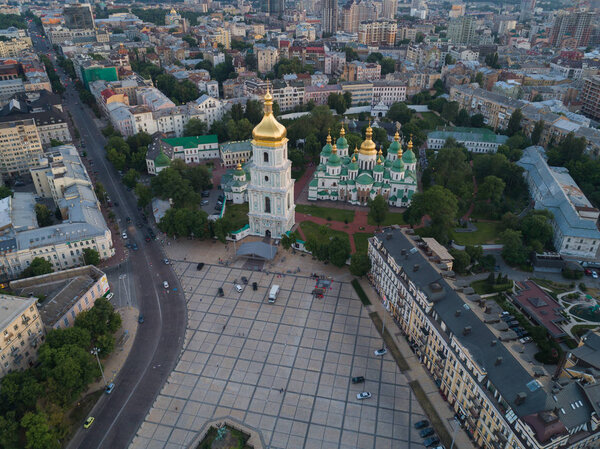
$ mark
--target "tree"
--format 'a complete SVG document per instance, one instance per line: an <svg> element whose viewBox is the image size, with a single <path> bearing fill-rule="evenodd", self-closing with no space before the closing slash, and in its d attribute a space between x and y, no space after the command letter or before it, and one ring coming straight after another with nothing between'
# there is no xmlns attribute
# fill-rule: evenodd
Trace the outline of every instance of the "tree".
<svg viewBox="0 0 600 449"><path fill-rule="evenodd" d="M0 414L0 447L7 449L20 449L21 447L19 440L20 431L19 426L19 422L16 417L16 413L12 411L3 416Z"/></svg>
<svg viewBox="0 0 600 449"><path fill-rule="evenodd" d="M407 215L410 222L414 224L419 223L424 215L428 215L431 221L429 230L434 237L443 244L449 241L449 232L455 224L458 207L458 202L456 196L449 190L439 185L435 185L424 192L415 193L410 206L407 211Z"/></svg>
<svg viewBox="0 0 600 449"><path fill-rule="evenodd" d="M377 195L374 199L369 201L369 206L370 208L368 216L376 223L378 227L385 221L386 216L389 209L389 205L383 196Z"/></svg>
<svg viewBox="0 0 600 449"><path fill-rule="evenodd" d="M445 65L451 65L455 63L455 62L454 58L449 54L451 53L447 53L445 57Z"/></svg>
<svg viewBox="0 0 600 449"><path fill-rule="evenodd" d="M396 102L391 105L386 115L388 119L394 122L399 122L403 125L409 122L413 115L413 111L409 109L405 103L401 102Z"/></svg>
<svg viewBox="0 0 600 449"><path fill-rule="evenodd" d="M554 166L560 166L577 161L581 160L585 152L586 144L585 138L577 138L572 131L556 145L552 146L548 152L548 164ZM579 181L574 177L577 183Z"/></svg>
<svg viewBox="0 0 600 449"><path fill-rule="evenodd" d="M443 94L445 90L443 81L440 79L438 79L434 82L433 87L436 91L436 95L441 95Z"/></svg>
<svg viewBox="0 0 600 449"><path fill-rule="evenodd" d="M184 136L197 136L206 135L208 130L207 123L199 119L191 118L184 126Z"/></svg>
<svg viewBox="0 0 600 449"><path fill-rule="evenodd" d="M351 250L350 245L348 239L338 236L334 236L329 242L328 247L329 259L332 264L336 266L340 267L344 266L347 260L350 255Z"/></svg>
<svg viewBox="0 0 600 449"><path fill-rule="evenodd" d="M244 109L243 107L240 103L236 103L232 105L230 112L230 114L232 119L237 121L242 119L243 117L244 119Z"/></svg>
<svg viewBox="0 0 600 449"><path fill-rule="evenodd" d="M381 69L381 75L383 76L390 73L394 73L395 71L395 63L394 59L388 57L384 58L380 61Z"/></svg>
<svg viewBox="0 0 600 449"><path fill-rule="evenodd" d="M11 196L12 198L13 192L10 188L9 188L5 186L0 186L0 199L3 199L9 196Z"/></svg>
<svg viewBox="0 0 600 449"><path fill-rule="evenodd" d="M130 188L134 188L135 187L140 176L140 175L137 171L133 169L129 169L122 178L123 183L128 187Z"/></svg>
<svg viewBox="0 0 600 449"><path fill-rule="evenodd" d="M453 266L453 270L460 274L466 274L468 268L471 263L471 258L467 252L451 248L448 252L454 257Z"/></svg>
<svg viewBox="0 0 600 449"><path fill-rule="evenodd" d="M483 256L483 250L482 246L476 246L468 245L465 247L465 251L469 256L472 262L479 261Z"/></svg>
<svg viewBox="0 0 600 449"><path fill-rule="evenodd" d="M504 191L505 185L504 181L496 176L490 175L485 178L483 183L479 185L477 195L479 199L488 201L497 204L501 201L502 195Z"/></svg>
<svg viewBox="0 0 600 449"><path fill-rule="evenodd" d="M334 93L329 94L327 103L330 108L335 110L340 116L346 111L347 107L345 100L342 94Z"/></svg>
<svg viewBox="0 0 600 449"><path fill-rule="evenodd" d="M450 122L454 122L456 119L458 115L459 110L459 106L458 102L454 101L450 102L447 102L443 107L441 115L444 119Z"/></svg>
<svg viewBox="0 0 600 449"><path fill-rule="evenodd" d="M523 115L520 109L516 109L511 115L507 128L507 133L510 137L515 134L521 130L521 122L523 118Z"/></svg>
<svg viewBox="0 0 600 449"><path fill-rule="evenodd" d="M159 228L170 236L191 237L202 239L210 237L210 233L206 211L183 208L170 208L159 222Z"/></svg>
<svg viewBox="0 0 600 449"><path fill-rule="evenodd" d="M523 238L526 244L534 247L534 249L538 250L546 248L550 249L553 237L553 230L549 221L549 217L543 214L536 213L540 211L536 211L528 214L521 220L520 227Z"/></svg>
<svg viewBox="0 0 600 449"><path fill-rule="evenodd" d="M484 126L485 124L484 120L485 120L483 115L479 113L472 115L470 119L470 126L479 128Z"/></svg>
<svg viewBox="0 0 600 449"><path fill-rule="evenodd" d="M369 256L364 252L355 252L351 257L350 267L349 268L352 275L361 277L367 274L371 268L371 262Z"/></svg>
<svg viewBox="0 0 600 449"><path fill-rule="evenodd" d="M27 412L21 421L21 425L25 431L26 438L27 442L26 447L28 449L60 449L61 445L58 440L53 430L48 423L48 418L46 414L42 412L37 413Z"/></svg>
<svg viewBox="0 0 600 449"><path fill-rule="evenodd" d="M479 85L479 86L483 88L483 73L479 71L478 71L476 75L475 80Z"/></svg>
<svg viewBox="0 0 600 449"><path fill-rule="evenodd" d="M22 278L26 278L33 277L45 274L52 273L53 271L51 262L41 257L35 257L31 262L29 266L22 271L21 276Z"/></svg>
<svg viewBox="0 0 600 449"><path fill-rule="evenodd" d="M525 248L522 243L521 232L511 229L507 229L500 234L500 241L503 246L502 253L502 258L510 265L520 265L525 263L527 259L527 254Z"/></svg>
<svg viewBox="0 0 600 449"><path fill-rule="evenodd" d="M96 342L99 337L106 334L112 334L120 328L121 324L121 316L114 309L111 303L106 298L102 297L95 300L93 307L86 311L81 312L77 317L75 321L75 327L81 328L87 330L90 334L92 342ZM109 354L104 352L103 357Z"/></svg>
<svg viewBox="0 0 600 449"><path fill-rule="evenodd" d="M432 178L436 184L447 188L459 198L470 201L473 186L472 179L472 169L467 159L467 154L464 149L454 146L446 146L446 145L438 151L434 158L430 163L430 170L432 174Z"/></svg>
<svg viewBox="0 0 600 449"><path fill-rule="evenodd" d="M66 345L75 345L87 350L91 347L91 336L88 330L81 327L67 327L69 328L52 329L48 334L46 338L46 343L52 348L59 348Z"/></svg>
<svg viewBox="0 0 600 449"><path fill-rule="evenodd" d="M531 141L533 145L537 145L539 142L542 134L544 130L545 124L544 120L540 120L535 123L534 128L531 134Z"/></svg>
<svg viewBox="0 0 600 449"><path fill-rule="evenodd" d="M463 108L461 108L456 118L455 123L457 126L468 127L470 124L470 117L467 111Z"/></svg>
<svg viewBox="0 0 600 449"><path fill-rule="evenodd" d="M151 188L143 184L139 183L135 187L135 192L138 198L137 202L139 207L145 208L151 202L152 198L152 193Z"/></svg>
<svg viewBox="0 0 600 449"><path fill-rule="evenodd" d="M423 41L425 37L424 33L420 32L417 32L416 37L416 42L419 43L423 42Z"/></svg>
<svg viewBox="0 0 600 449"><path fill-rule="evenodd" d="M346 57L346 61L349 62L360 59L359 58L358 54L353 48L349 47L345 47L344 50Z"/></svg>
<svg viewBox="0 0 600 449"><path fill-rule="evenodd" d="M50 139L50 146L53 147L59 146L63 145L63 142L60 141L55 139Z"/></svg>
<svg viewBox="0 0 600 449"><path fill-rule="evenodd" d="M107 194L105 189L102 183L98 182L96 182L94 189L95 192L98 199L103 204L106 200Z"/></svg>
<svg viewBox="0 0 600 449"><path fill-rule="evenodd" d="M283 248L287 250L289 250L292 246L292 245L296 243L296 239L295 235L291 234L289 237L286 233L281 238L280 242Z"/></svg>
<svg viewBox="0 0 600 449"><path fill-rule="evenodd" d="M96 250L92 248L87 248L83 249L83 255L84 263L87 265L92 265L97 266L100 262L100 256L97 250Z"/></svg>
<svg viewBox="0 0 600 449"><path fill-rule="evenodd" d="M49 226L53 223L52 214L48 208L48 207L43 204L35 204L35 211L38 224L40 227L44 227Z"/></svg>
<svg viewBox="0 0 600 449"><path fill-rule="evenodd" d="M263 115L263 107L261 103L257 100L248 100L246 103L245 116L253 125L257 125L262 119Z"/></svg>

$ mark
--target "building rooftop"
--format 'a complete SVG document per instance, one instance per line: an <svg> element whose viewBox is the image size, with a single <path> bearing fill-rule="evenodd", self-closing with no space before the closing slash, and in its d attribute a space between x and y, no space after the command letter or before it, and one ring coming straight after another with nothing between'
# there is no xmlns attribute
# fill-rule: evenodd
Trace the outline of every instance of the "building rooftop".
<svg viewBox="0 0 600 449"><path fill-rule="evenodd" d="M211 144L218 144L218 139L216 135L206 135L202 136L191 136L185 137L167 138L161 139L166 143L174 147L182 147L185 149L191 149L196 148L200 145Z"/></svg>
<svg viewBox="0 0 600 449"><path fill-rule="evenodd" d="M80 267L11 282L10 287L21 295L29 295L45 299L38 307L43 323L51 327L88 291L91 286L104 276L104 273L92 265Z"/></svg>
<svg viewBox="0 0 600 449"><path fill-rule="evenodd" d="M505 144L509 136L496 134L492 131L486 128L477 128L455 127L453 128L445 128L430 132L427 137L435 139L441 139L445 140L449 138L454 138L457 142L470 141L486 142L491 143L496 143L500 145Z"/></svg>
<svg viewBox="0 0 600 449"><path fill-rule="evenodd" d="M522 289L514 297L515 302L519 304L532 318L547 329L553 338L562 338L565 334L564 330L557 324L566 320L559 312L564 308L548 294L532 281L523 281L518 284Z"/></svg>
<svg viewBox="0 0 600 449"><path fill-rule="evenodd" d="M221 151L225 153L230 152L236 152L251 151L252 149L251 144L251 140L246 140L242 141L227 142L220 145Z"/></svg>
<svg viewBox="0 0 600 449"><path fill-rule="evenodd" d="M26 311L30 307L37 302L37 298L27 298L23 297L0 294L0 330L4 330L18 317Z"/></svg>

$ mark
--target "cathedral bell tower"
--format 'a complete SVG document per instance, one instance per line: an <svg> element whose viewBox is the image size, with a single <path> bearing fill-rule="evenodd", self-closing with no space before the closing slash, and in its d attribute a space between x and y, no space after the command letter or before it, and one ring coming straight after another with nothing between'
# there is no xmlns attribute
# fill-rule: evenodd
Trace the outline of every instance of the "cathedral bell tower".
<svg viewBox="0 0 600 449"><path fill-rule="evenodd" d="M249 216L250 233L253 235L279 238L293 227L295 223L294 182L291 177L291 163L288 158L287 137L287 132L285 127L277 121L273 114L273 99L267 84L267 91L264 97L264 115L262 121L253 129L252 152L252 162L250 166L250 182L248 186Z"/></svg>

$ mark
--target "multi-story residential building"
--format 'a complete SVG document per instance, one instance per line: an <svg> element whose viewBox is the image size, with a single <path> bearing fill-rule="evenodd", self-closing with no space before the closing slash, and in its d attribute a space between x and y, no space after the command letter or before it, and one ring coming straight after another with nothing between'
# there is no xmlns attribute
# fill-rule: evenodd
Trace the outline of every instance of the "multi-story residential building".
<svg viewBox="0 0 600 449"><path fill-rule="evenodd" d="M335 93L341 93L341 86L338 84L329 85L309 86L304 88L304 102L305 104L311 101L316 105L322 105L327 104L327 101L330 94Z"/></svg>
<svg viewBox="0 0 600 449"><path fill-rule="evenodd" d="M11 119L0 123L0 175L5 176L27 173L29 169L38 165L39 159L43 152L42 144L34 118L20 119L15 120Z"/></svg>
<svg viewBox="0 0 600 449"><path fill-rule="evenodd" d="M28 37L23 38L14 38L8 41L0 41L0 58L10 58L19 56L20 53L32 47L31 39Z"/></svg>
<svg viewBox="0 0 600 449"><path fill-rule="evenodd" d="M171 136L179 137L183 135L185 125L190 118L189 111L187 106L175 106L175 107L153 111L153 117L156 123L157 131Z"/></svg>
<svg viewBox="0 0 600 449"><path fill-rule="evenodd" d="M332 34L336 32L338 27L338 4L337 0L323 0L322 5L322 28L324 33Z"/></svg>
<svg viewBox="0 0 600 449"><path fill-rule="evenodd" d="M145 105L149 107L153 112L160 110L171 109L176 106L168 97L159 90L153 87L147 87L136 90L137 102L138 105Z"/></svg>
<svg viewBox="0 0 600 449"><path fill-rule="evenodd" d="M368 63L356 60L346 64L343 71L342 78L347 81L371 81L380 79L381 75L381 66L377 63Z"/></svg>
<svg viewBox="0 0 600 449"><path fill-rule="evenodd" d="M257 59L257 68L259 73L267 73L271 71L278 60L278 51L275 47L269 46L259 45L255 45L255 51Z"/></svg>
<svg viewBox="0 0 600 449"><path fill-rule="evenodd" d="M230 103L222 101L218 98L203 94L193 102L187 105L189 106L188 118L197 118L207 123L208 127L209 127L216 121L221 119L230 108Z"/></svg>
<svg viewBox="0 0 600 449"><path fill-rule="evenodd" d="M370 0L350 0L342 7L341 22L341 27L344 32L349 33L358 33L359 29L359 24L364 21L375 20L379 18L379 12L378 5L374 2ZM388 18L385 14L383 18Z"/></svg>
<svg viewBox="0 0 600 449"><path fill-rule="evenodd" d="M427 136L427 149L439 150L444 146L447 139L451 138L455 139L457 143L463 145L469 151L475 153L493 153L497 152L499 146L505 144L508 139L507 135L499 135L486 128L468 128L457 127L447 129L429 132Z"/></svg>
<svg viewBox="0 0 600 449"><path fill-rule="evenodd" d="M495 129L501 128L502 129L506 128L511 115L515 110L522 108L527 104L519 100L512 99L500 94L492 92L470 85L452 86L450 92L450 99L459 103L460 107L465 109L472 115L480 113L484 116L484 122Z"/></svg>
<svg viewBox="0 0 600 449"><path fill-rule="evenodd" d="M582 105L582 113L595 120L600 120L600 76L594 76L584 80L583 87L580 98Z"/></svg>
<svg viewBox="0 0 600 449"><path fill-rule="evenodd" d="M45 331L37 307L37 298L22 297L0 294L0 379L10 372L23 370L32 367L37 359L37 348L45 338Z"/></svg>
<svg viewBox="0 0 600 449"><path fill-rule="evenodd" d="M373 93L372 104L374 105L382 102L387 106L391 106L393 103L406 101L407 95L407 82L396 80L379 80L373 82Z"/></svg>
<svg viewBox="0 0 600 449"><path fill-rule="evenodd" d="M0 104L4 105L6 102L16 94L26 91L24 83L22 79L18 78L19 79L6 79L0 81Z"/></svg>
<svg viewBox="0 0 600 449"><path fill-rule="evenodd" d="M260 4L261 6L261 11L266 13L270 16L277 17L281 16L284 12L284 0L261 0Z"/></svg>
<svg viewBox="0 0 600 449"><path fill-rule="evenodd" d="M525 176L536 209L547 209L553 214L552 225L554 232L554 246L563 258L596 260L599 254L600 238L597 222L600 215L600 211L592 205L564 167L550 167L545 160L545 150L541 147L527 147L523 153L523 157L516 163L525 169Z"/></svg>
<svg viewBox="0 0 600 449"><path fill-rule="evenodd" d="M53 199L62 216L63 222L47 227L39 228L36 221L34 193L15 193L15 198L8 197L0 201L3 220L2 234L0 234L0 246L3 250L0 254L0 278L15 278L37 257L43 257L51 263L54 271L83 265L83 250L87 248L95 249L103 260L114 255L111 232L104 219L90 179L75 148L71 144L53 148L52 153L45 153L31 173L37 196Z"/></svg>
<svg viewBox="0 0 600 449"><path fill-rule="evenodd" d="M593 12L588 11L570 12L563 11L556 16L549 37L549 44L555 47L567 48L584 47L589 43L592 19L596 17Z"/></svg>
<svg viewBox="0 0 600 449"><path fill-rule="evenodd" d="M395 44L397 31L397 24L395 21L386 19L380 19L378 20L361 22L359 25L358 36L358 40L360 44L371 46L392 46Z"/></svg>
<svg viewBox="0 0 600 449"><path fill-rule="evenodd" d="M492 329L485 324L462 293L461 287L447 280L448 272L429 261L441 262L429 243L417 243L418 237L398 229L388 229L369 239L368 253L372 266L369 278L386 308L399 326L418 358L440 388L440 393L454 411L476 446L488 449L502 448L523 449L556 449L566 447L577 449L596 447L599 436L597 426L599 420L596 414L597 390L575 382L559 384L537 381L530 362L517 360L505 345L503 332Z"/></svg>
<svg viewBox="0 0 600 449"><path fill-rule="evenodd" d="M536 1L537 0L521 0L520 11L519 21L522 23L525 22L531 18L534 12Z"/></svg>
<svg viewBox="0 0 600 449"><path fill-rule="evenodd" d="M352 96L352 106L355 106L361 103L373 104L373 82L363 82L357 81L355 82L344 82L340 83L342 93L350 92Z"/></svg>
<svg viewBox="0 0 600 449"><path fill-rule="evenodd" d="M324 69L323 71L325 75L341 74L346 62L345 53L341 52L326 52L324 59Z"/></svg>
<svg viewBox="0 0 600 449"><path fill-rule="evenodd" d="M294 108L303 104L305 96L305 88L303 83L298 81L293 82L288 82L274 81L272 92L273 100L276 101L279 106L281 111L288 111L294 109Z"/></svg>
<svg viewBox="0 0 600 449"><path fill-rule="evenodd" d="M213 135L196 136L169 138L159 134L154 136L153 143L149 146L146 160L154 160L161 152L166 155L172 160L177 159L183 160L187 164L197 164L205 160L214 159L219 159L219 146L217 136ZM148 169L149 174L157 174L152 172ZM149 169L151 167L147 164Z"/></svg>
<svg viewBox="0 0 600 449"><path fill-rule="evenodd" d="M395 19L398 7L398 0L383 0L383 5L382 12L381 14L383 18L388 19Z"/></svg>
<svg viewBox="0 0 600 449"><path fill-rule="evenodd" d="M296 25L295 35L297 39L305 39L310 42L315 41L316 39L316 30L314 26L309 23L304 22Z"/></svg>
<svg viewBox="0 0 600 449"><path fill-rule="evenodd" d="M83 267L74 268L62 271L14 281L10 281L10 288L21 296L45 297L44 301L39 308L39 314L47 330L72 327L76 318L81 312L91 309L97 299L109 293L109 285L106 274L91 264Z"/></svg>
<svg viewBox="0 0 600 449"><path fill-rule="evenodd" d="M476 26L475 18L471 16L464 16L450 20L448 24L448 29L447 33L448 39L451 43L456 44L470 45L475 44L477 40L477 36L475 32Z"/></svg>
<svg viewBox="0 0 600 449"><path fill-rule="evenodd" d="M216 31L214 35L214 41L218 44L222 45L227 50L231 49L231 36L229 30L226 29L222 27L219 27Z"/></svg>

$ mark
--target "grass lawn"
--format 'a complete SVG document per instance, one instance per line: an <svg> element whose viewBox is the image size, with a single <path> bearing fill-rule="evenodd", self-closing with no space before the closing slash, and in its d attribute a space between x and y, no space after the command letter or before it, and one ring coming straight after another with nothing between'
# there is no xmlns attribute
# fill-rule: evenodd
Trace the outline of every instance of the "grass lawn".
<svg viewBox="0 0 600 449"><path fill-rule="evenodd" d="M297 204L295 210L300 213L309 215L329 220L344 222L345 219L350 223L354 221L355 212L352 210L329 208L322 207L313 205Z"/></svg>
<svg viewBox="0 0 600 449"><path fill-rule="evenodd" d="M434 113L432 112L423 112L419 114L423 117L423 119L433 124L437 127L438 126L444 126L446 123L443 119Z"/></svg>
<svg viewBox="0 0 600 449"><path fill-rule="evenodd" d="M300 226L306 238L308 239L312 237L318 240L325 239L329 240L331 237L338 236L349 242L349 238L347 234L341 231L332 230L326 226L317 224L313 222L308 221L300 222ZM327 232L323 233L320 231L325 228Z"/></svg>
<svg viewBox="0 0 600 449"><path fill-rule="evenodd" d="M435 408L429 399L429 398L421 386L417 380L408 383L428 418L431 424L445 447L449 447L452 443L452 438ZM432 394L438 394L436 391Z"/></svg>
<svg viewBox="0 0 600 449"><path fill-rule="evenodd" d="M499 284L495 284L491 287L488 283L486 278L481 280L475 281L471 283L471 287L474 289L477 294L481 295L501 292L511 289L513 285L512 281L506 284L503 283Z"/></svg>
<svg viewBox="0 0 600 449"><path fill-rule="evenodd" d="M248 219L248 215L249 207L247 202L242 204L227 204L225 213L224 217L230 221L234 230L238 230L240 229L249 223Z"/></svg>
<svg viewBox="0 0 600 449"><path fill-rule="evenodd" d="M406 224L403 218L403 213L397 212L387 212L385 219L381 226L390 226L395 224L402 225ZM376 223L368 216L368 225L376 225Z"/></svg>
<svg viewBox="0 0 600 449"><path fill-rule="evenodd" d="M388 328L385 328L384 333L383 339L385 343L385 346L391 354L395 360L400 371L403 372L410 370L410 367L401 353L389 332ZM380 316L375 312L371 312L369 315L375 327L381 336L383 325Z"/></svg>
<svg viewBox="0 0 600 449"><path fill-rule="evenodd" d="M457 244L462 245L478 245L490 243L495 243L499 235L503 229L501 222L478 222L473 224L477 227L477 230L473 232L458 232L452 231L452 237Z"/></svg>
<svg viewBox="0 0 600 449"><path fill-rule="evenodd" d="M356 233L353 235L357 253L358 252L365 252L366 254L368 247L368 238L372 237L374 235L370 233Z"/></svg>
<svg viewBox="0 0 600 449"><path fill-rule="evenodd" d="M86 396L76 403L74 404L72 409L65 413L64 423L68 429L64 441L68 442L79 428L81 427L92 409L104 392L104 390L100 389Z"/></svg>
<svg viewBox="0 0 600 449"><path fill-rule="evenodd" d="M536 278L532 278L532 280L540 286L546 288L550 290L557 295L563 293L570 291L575 289L571 288L568 283L560 283L544 279Z"/></svg>

